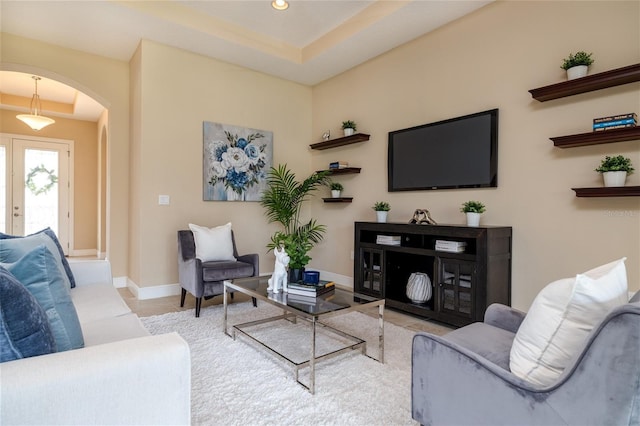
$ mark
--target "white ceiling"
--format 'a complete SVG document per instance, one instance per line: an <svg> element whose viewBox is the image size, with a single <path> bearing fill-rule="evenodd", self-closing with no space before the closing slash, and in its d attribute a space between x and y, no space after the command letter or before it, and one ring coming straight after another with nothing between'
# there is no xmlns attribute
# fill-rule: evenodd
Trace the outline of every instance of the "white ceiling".
<svg viewBox="0 0 640 426"><path fill-rule="evenodd" d="M391 0L387 1L289 0L290 6L285 12L272 9L270 0L195 1L179 0L147 1L70 1L62 0L32 1L0 0L1 27L4 32L128 62L142 38L147 39L239 65L303 84L313 85L323 81L484 6L494 0ZM84 94L55 81L44 79L38 84L41 99L76 104L74 118L96 120L102 108ZM0 76L0 92L27 97L33 95L33 82L29 75L1 71Z"/></svg>

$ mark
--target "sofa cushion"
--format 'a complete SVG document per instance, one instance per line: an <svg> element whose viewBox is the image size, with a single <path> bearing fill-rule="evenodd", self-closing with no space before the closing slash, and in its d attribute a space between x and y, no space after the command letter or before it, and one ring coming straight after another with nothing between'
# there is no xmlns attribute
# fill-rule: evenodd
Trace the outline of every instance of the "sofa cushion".
<svg viewBox="0 0 640 426"><path fill-rule="evenodd" d="M221 281L229 279L248 277L254 275L254 269L253 265L248 263L235 261L223 261L219 262L203 262L202 267L203 281L207 282L212 281Z"/></svg>
<svg viewBox="0 0 640 426"><path fill-rule="evenodd" d="M130 313L116 317L106 318L82 324L86 347L140 337L149 336L150 334L143 325L136 314Z"/></svg>
<svg viewBox="0 0 640 426"><path fill-rule="evenodd" d="M547 285L537 296L516 334L510 355L510 369L516 375L535 384L546 386L553 384L573 357L583 346L591 330L601 322L612 309L627 302L627 276L623 258L578 275L574 278L562 279Z"/></svg>
<svg viewBox="0 0 640 426"><path fill-rule="evenodd" d="M56 347L54 338L45 312L28 290L11 274L5 269L0 266L0 362L47 354L55 351Z"/></svg>
<svg viewBox="0 0 640 426"><path fill-rule="evenodd" d="M44 245L40 245L35 248L13 263L4 263L0 264L5 267L27 288L46 312L56 343L57 350L62 351L84 347L82 332L75 308L71 300L69 287L63 277L64 273L60 269L53 254Z"/></svg>
<svg viewBox="0 0 640 426"><path fill-rule="evenodd" d="M0 233L0 262L14 262L21 257L27 252L39 245L43 243L54 256L63 272L69 288L74 288L76 284L71 270L58 239L55 234L50 228L46 229L24 237Z"/></svg>
<svg viewBox="0 0 640 426"><path fill-rule="evenodd" d="M235 261L231 231L231 222L224 225L212 228L208 228L192 224L189 224L189 227L193 233L196 247L196 255L202 262L215 261Z"/></svg>
<svg viewBox="0 0 640 426"><path fill-rule="evenodd" d="M117 289L110 283L96 283L91 285L80 285L71 291L71 298L76 309L79 320L83 328L83 333L86 338L86 331L83 324L93 321L129 314L132 311L121 297Z"/></svg>

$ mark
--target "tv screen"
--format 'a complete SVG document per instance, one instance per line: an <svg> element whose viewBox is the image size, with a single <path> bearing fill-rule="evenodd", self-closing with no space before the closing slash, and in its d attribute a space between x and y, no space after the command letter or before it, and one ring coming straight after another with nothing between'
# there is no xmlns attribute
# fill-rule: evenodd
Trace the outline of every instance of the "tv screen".
<svg viewBox="0 0 640 426"><path fill-rule="evenodd" d="M486 111L405 129L389 132L388 149L388 191L400 191L490 187L497 187L498 108Z"/></svg>

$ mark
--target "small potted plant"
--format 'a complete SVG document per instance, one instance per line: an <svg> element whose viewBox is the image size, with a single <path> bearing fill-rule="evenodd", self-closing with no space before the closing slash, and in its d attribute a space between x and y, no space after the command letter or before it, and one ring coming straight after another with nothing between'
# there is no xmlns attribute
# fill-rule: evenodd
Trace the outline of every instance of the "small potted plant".
<svg viewBox="0 0 640 426"><path fill-rule="evenodd" d="M342 128L344 132L344 136L349 136L353 135L357 128L355 122L351 120L347 120L342 122Z"/></svg>
<svg viewBox="0 0 640 426"><path fill-rule="evenodd" d="M330 182L330 187L332 198L340 198L341 194L341 192L344 188L342 184L338 182Z"/></svg>
<svg viewBox="0 0 640 426"><path fill-rule="evenodd" d="M471 226L475 227L479 226L480 219L480 215L486 211L485 205L482 202L470 200L463 203L460 211L466 214L467 222L467 226Z"/></svg>
<svg viewBox="0 0 640 426"><path fill-rule="evenodd" d="M612 187L625 186L626 176L633 173L634 169L630 159L621 155L613 157L607 156L602 160L600 166L594 170L602 174L605 187Z"/></svg>
<svg viewBox="0 0 640 426"><path fill-rule="evenodd" d="M390 206L388 202L381 201L377 201L372 207L376 212L377 218L377 222L382 223L386 222L387 217L388 213L390 210Z"/></svg>
<svg viewBox="0 0 640 426"><path fill-rule="evenodd" d="M561 68L567 71L567 79L570 80L586 76L587 74L588 68L594 61L591 57L592 53L587 54L587 53L583 51L578 51L575 55L571 53L568 58L564 59Z"/></svg>

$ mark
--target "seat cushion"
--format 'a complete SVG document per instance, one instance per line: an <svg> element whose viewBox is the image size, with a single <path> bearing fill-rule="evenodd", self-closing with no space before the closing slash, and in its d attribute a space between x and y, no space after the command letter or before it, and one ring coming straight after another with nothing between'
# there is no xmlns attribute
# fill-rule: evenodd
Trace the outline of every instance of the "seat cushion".
<svg viewBox="0 0 640 426"><path fill-rule="evenodd" d="M443 337L447 340L466 348L509 371L510 353L515 334L506 330L480 322L476 322L448 333Z"/></svg>
<svg viewBox="0 0 640 426"><path fill-rule="evenodd" d="M121 297L117 289L110 283L97 283L95 284L78 286L71 291L71 297L76 309L78 317L84 329L84 324L93 321L129 314L131 310Z"/></svg>
<svg viewBox="0 0 640 426"><path fill-rule="evenodd" d="M105 318L93 321L87 323L83 323L83 330L85 338L85 346L93 346L103 344L150 335L136 314L130 313L121 316L110 318Z"/></svg>
<svg viewBox="0 0 640 426"><path fill-rule="evenodd" d="M238 278L249 277L254 275L254 269L252 264L236 261L223 261L219 262L203 262L202 266L203 274L203 281L220 281Z"/></svg>

